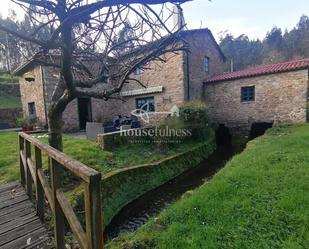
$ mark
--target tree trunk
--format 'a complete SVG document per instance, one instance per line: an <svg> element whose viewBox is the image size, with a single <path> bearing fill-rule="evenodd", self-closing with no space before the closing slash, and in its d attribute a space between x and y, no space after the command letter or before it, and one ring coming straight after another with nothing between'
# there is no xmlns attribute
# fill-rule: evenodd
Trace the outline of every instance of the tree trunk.
<svg viewBox="0 0 309 249"><path fill-rule="evenodd" d="M48 115L48 123L49 131L48 129L49 141L49 145L56 149L60 151L63 151L62 131L63 126L62 113L63 112L58 112L52 109L50 109Z"/></svg>

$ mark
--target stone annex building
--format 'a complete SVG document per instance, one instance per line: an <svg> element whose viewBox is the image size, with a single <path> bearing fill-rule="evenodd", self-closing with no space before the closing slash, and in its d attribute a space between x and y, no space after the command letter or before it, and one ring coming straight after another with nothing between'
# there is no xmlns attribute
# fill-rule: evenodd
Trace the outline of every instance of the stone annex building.
<svg viewBox="0 0 309 249"><path fill-rule="evenodd" d="M148 87L142 88L139 84L133 83L127 84L121 93L125 103L118 100L111 100L107 101L87 98L77 99L68 105L63 116L66 129L84 129L87 121L105 122L110 121L117 115L130 115L131 111L140 107L146 103L150 103L151 111L161 112L168 111L175 105L179 106L186 101L193 100L202 100L207 102L214 121L232 128L242 128L248 131L254 123L295 123L306 122L307 114L308 79L309 59L288 62L257 67L242 71L224 73L225 63L225 57L209 29L182 31L182 38L186 40L190 47L190 52L182 52L178 54L167 54L167 63L162 62L151 65L152 70L136 70L135 77ZM55 81L59 80L59 72L54 68L38 65L35 60L31 60L16 69L14 73L19 76L23 110L25 114L36 117L42 124L47 123L47 111ZM25 75L32 73L33 81L27 81Z"/></svg>

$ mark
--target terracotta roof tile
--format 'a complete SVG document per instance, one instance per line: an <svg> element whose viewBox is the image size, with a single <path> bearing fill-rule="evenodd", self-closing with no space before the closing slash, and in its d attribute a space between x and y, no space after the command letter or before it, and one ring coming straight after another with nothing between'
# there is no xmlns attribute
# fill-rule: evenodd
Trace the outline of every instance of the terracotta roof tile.
<svg viewBox="0 0 309 249"><path fill-rule="evenodd" d="M215 82L226 81L244 78L271 74L291 71L304 69L309 68L309 58L306 59L298 60L297 60L280 63L268 65L265 65L247 69L245 70L225 73L218 75L212 77L204 83L210 83Z"/></svg>

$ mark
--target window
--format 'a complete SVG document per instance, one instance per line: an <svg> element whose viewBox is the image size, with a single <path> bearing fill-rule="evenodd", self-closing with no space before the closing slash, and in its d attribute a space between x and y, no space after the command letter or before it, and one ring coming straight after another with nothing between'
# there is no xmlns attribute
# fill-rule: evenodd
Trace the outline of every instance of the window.
<svg viewBox="0 0 309 249"><path fill-rule="evenodd" d="M210 61L209 57L205 57L204 60L204 71L207 73L209 73Z"/></svg>
<svg viewBox="0 0 309 249"><path fill-rule="evenodd" d="M35 102L30 102L32 103L28 103L28 110L30 119L36 119L37 115L36 117L36 113Z"/></svg>
<svg viewBox="0 0 309 249"><path fill-rule="evenodd" d="M249 86L247 87L241 87L241 101L244 102L251 101L255 101L255 86Z"/></svg>
<svg viewBox="0 0 309 249"><path fill-rule="evenodd" d="M134 74L136 75L140 75L144 73L144 69L141 67L137 67L135 70Z"/></svg>
<svg viewBox="0 0 309 249"><path fill-rule="evenodd" d="M143 109L144 111L153 112L155 111L155 106L154 97L147 97L143 98L137 98L136 101L136 109Z"/></svg>

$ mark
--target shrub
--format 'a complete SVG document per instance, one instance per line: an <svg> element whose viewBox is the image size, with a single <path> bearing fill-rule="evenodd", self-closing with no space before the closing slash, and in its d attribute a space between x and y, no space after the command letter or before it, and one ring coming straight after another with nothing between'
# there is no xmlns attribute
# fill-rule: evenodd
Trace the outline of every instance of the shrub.
<svg viewBox="0 0 309 249"><path fill-rule="evenodd" d="M20 117L16 119L16 124L21 127L29 127L33 124L30 118L31 117L25 116L24 117Z"/></svg>
<svg viewBox="0 0 309 249"><path fill-rule="evenodd" d="M185 126L186 127L190 128L192 132L192 138L198 140L202 140L206 138L209 134L209 128L211 125L211 121L208 110L207 105L205 102L197 101L191 101L193 102L188 102L181 106L179 110L180 119L182 120Z"/></svg>

